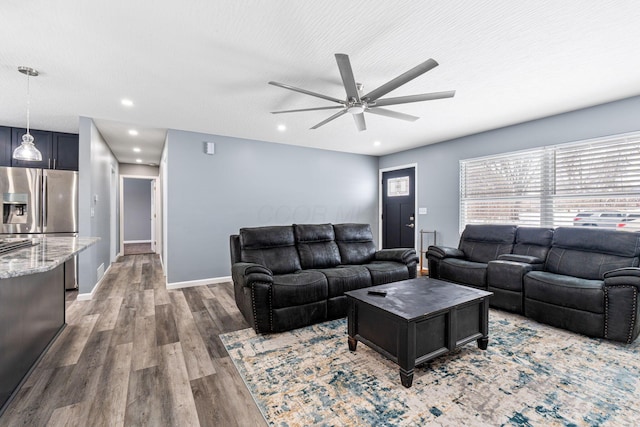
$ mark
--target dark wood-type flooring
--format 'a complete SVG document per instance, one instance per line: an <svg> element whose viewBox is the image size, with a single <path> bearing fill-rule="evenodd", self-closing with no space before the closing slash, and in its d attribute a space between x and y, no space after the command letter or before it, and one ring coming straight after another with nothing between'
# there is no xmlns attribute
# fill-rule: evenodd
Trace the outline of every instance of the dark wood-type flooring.
<svg viewBox="0 0 640 427"><path fill-rule="evenodd" d="M235 305L231 282L167 291L158 255L130 255L121 257L114 263L91 301L75 301L73 292L67 294L66 320L68 325L47 352L0 419L0 426L27 425L32 426L262 426L266 424L218 337L221 333L247 328L247 324Z"/></svg>
<svg viewBox="0 0 640 427"><path fill-rule="evenodd" d="M124 255L148 254L153 253L151 246L151 243L125 243L123 246Z"/></svg>

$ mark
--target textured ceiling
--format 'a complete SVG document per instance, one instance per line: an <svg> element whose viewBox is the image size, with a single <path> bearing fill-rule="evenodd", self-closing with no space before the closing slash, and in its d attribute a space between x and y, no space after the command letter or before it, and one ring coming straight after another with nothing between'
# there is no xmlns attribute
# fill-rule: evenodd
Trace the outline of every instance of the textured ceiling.
<svg viewBox="0 0 640 427"><path fill-rule="evenodd" d="M174 0L100 1L62 0L3 0L0 9L0 125L25 126L26 78L16 70L21 65L34 67L42 73L32 81L32 127L77 133L79 115L93 118L120 162L158 163L165 129L172 128L364 154L380 155L640 94L640 56L636 48L640 37L640 2L604 0L527 1L352 1L236 0L188 2ZM314 131L309 128L333 114L335 110L272 115L269 111L335 105L330 102L266 84L270 79L339 98L345 97L334 53L349 54L356 79L369 91L431 57L441 65L387 95L396 96L456 89L456 97L388 108L422 118L413 123L367 114L367 131L358 132L350 115L343 116ZM134 107L122 107L121 98L133 99ZM131 138L125 131L134 126L141 134ZM140 154L131 154L134 146L144 148ZM287 131L276 130L283 123Z"/></svg>

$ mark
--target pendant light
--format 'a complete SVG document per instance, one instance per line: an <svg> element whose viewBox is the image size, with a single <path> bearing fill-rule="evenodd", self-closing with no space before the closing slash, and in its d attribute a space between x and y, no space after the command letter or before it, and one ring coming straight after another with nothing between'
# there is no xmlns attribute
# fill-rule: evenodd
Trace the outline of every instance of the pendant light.
<svg viewBox="0 0 640 427"><path fill-rule="evenodd" d="M25 161L42 161L42 155L34 144L34 139L30 132L30 86L29 81L32 76L34 77L39 75L38 71L29 67L21 66L17 68L19 72L27 76L27 122L26 133L22 137L22 144L16 148L13 153L13 159Z"/></svg>

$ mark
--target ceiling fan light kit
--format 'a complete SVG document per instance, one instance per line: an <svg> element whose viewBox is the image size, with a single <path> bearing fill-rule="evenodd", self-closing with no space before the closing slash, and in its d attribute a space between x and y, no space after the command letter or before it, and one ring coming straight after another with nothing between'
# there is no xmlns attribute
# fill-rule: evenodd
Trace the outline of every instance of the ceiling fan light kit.
<svg viewBox="0 0 640 427"><path fill-rule="evenodd" d="M380 99L385 95L439 65L434 59L429 59L370 92L361 96L363 85L356 83L348 55L344 54L335 54L336 59L346 94L346 99L344 100L281 83L270 81L268 84L341 104L334 106L275 111L271 114L276 114L334 109L341 110L311 128L316 129L349 112L354 118L356 126L359 131L366 130L364 112L407 121L416 121L418 117L379 107L439 99L450 98L455 95L455 91L446 91Z"/></svg>

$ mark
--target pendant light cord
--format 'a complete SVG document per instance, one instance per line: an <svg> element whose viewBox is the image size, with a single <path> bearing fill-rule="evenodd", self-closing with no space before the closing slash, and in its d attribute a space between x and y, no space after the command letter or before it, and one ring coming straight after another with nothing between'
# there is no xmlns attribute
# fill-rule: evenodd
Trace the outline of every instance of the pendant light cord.
<svg viewBox="0 0 640 427"><path fill-rule="evenodd" d="M30 74L28 71L27 76L27 134L30 134Z"/></svg>

